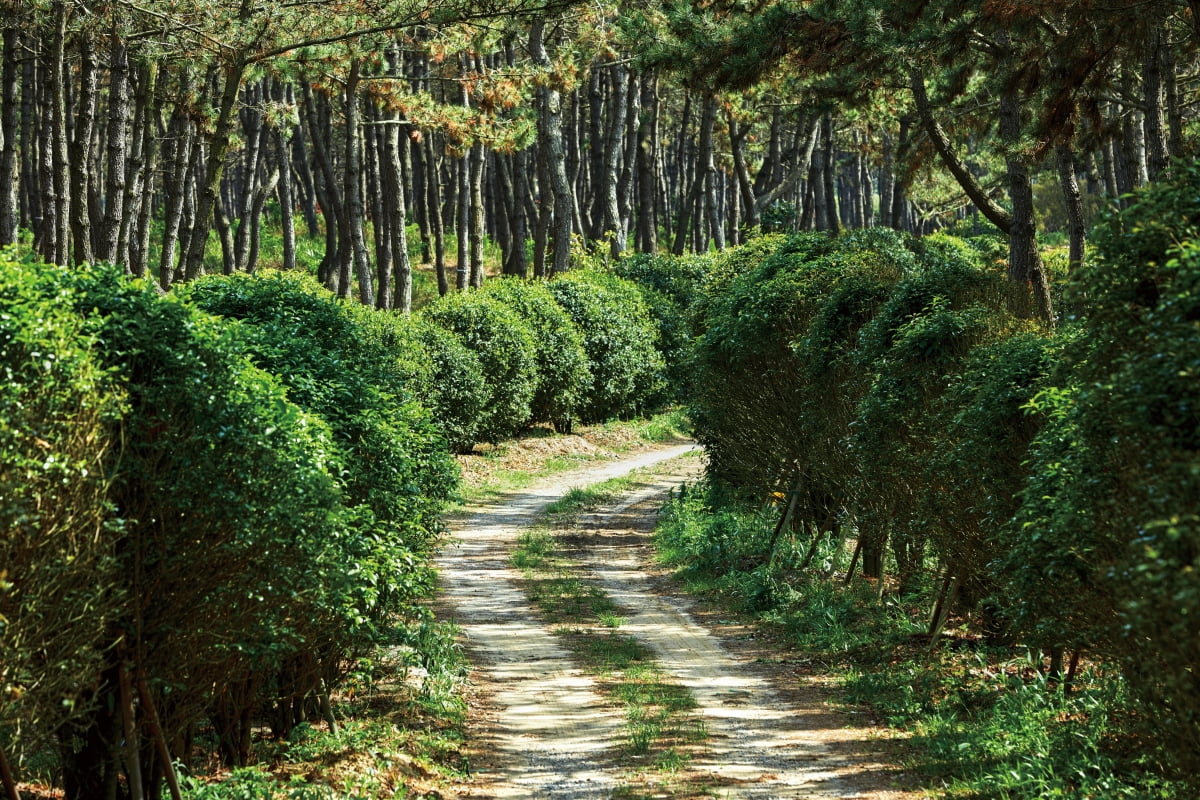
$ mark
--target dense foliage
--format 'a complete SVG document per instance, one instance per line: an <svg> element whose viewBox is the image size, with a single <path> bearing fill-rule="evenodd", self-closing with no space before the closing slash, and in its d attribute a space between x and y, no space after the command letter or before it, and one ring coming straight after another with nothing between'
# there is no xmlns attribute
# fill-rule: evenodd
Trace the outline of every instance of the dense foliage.
<svg viewBox="0 0 1200 800"><path fill-rule="evenodd" d="M484 291L510 308L528 325L537 356L538 378L530 409L532 422L551 422L557 430L569 432L578 408L583 404L592 381L583 335L572 319L555 300L554 295L541 283L508 279L487 284Z"/></svg>
<svg viewBox="0 0 1200 800"><path fill-rule="evenodd" d="M567 273L549 283L550 291L583 335L583 346L590 363L592 378L589 390L578 413L584 422L594 422L613 417L626 417L649 410L660 399L664 386L665 361L657 346L659 340L658 329L637 286L612 274L593 270Z"/></svg>
<svg viewBox="0 0 1200 800"><path fill-rule="evenodd" d="M487 389L476 434L481 440L493 442L512 435L527 425L532 418L531 404L539 384L538 353L530 327L517 313L497 299L480 293L458 293L444 296L424 310L421 317L456 335L464 346L478 357Z"/></svg>
<svg viewBox="0 0 1200 800"><path fill-rule="evenodd" d="M682 514L665 541L691 570L721 576L719 584L751 608L795 609L837 592L827 580L835 570L869 577L874 593L933 608L928 633L937 636L951 615L996 647L1031 647L1048 655L1051 679L1074 673L1081 653L1122 669L1129 720L1145 719L1158 761L1176 775L1194 775L1200 748L1192 734L1200 711L1194 678L1197 541L1197 380L1196 239L1200 169L1180 165L1170 179L1138 194L1096 232L1096 258L1076 273L1065 299L1079 314L1052 331L1024 319L1023 302L993 265L993 243L938 236L913 240L885 230L763 239L751 260L733 253L710 258L703 293L690 305L698 339L688 400L698 435L710 454L709 489L686 498L707 512ZM839 612L847 623L864 612L854 599ZM776 503L764 520L749 511L765 500Z"/></svg>

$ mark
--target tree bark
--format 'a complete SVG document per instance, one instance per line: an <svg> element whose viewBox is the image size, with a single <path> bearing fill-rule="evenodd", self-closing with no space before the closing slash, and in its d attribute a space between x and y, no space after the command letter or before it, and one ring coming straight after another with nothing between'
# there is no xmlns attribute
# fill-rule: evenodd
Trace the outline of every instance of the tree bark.
<svg viewBox="0 0 1200 800"><path fill-rule="evenodd" d="M622 160L628 93L627 70L623 63L617 62L611 66L609 101L608 106L610 110L605 148L605 158L603 170L604 204L603 227L605 232L611 232L610 253L614 260L619 257L625 246L626 233L622 223L619 201L619 172Z"/></svg>
<svg viewBox="0 0 1200 800"><path fill-rule="evenodd" d="M20 29L13 24L3 28L3 61L0 70L0 131L2 131L3 145L0 149L0 247L16 243L20 211L17 192L17 179L19 124L20 55L18 51L20 44Z"/></svg>
<svg viewBox="0 0 1200 800"><path fill-rule="evenodd" d="M643 75L641 90L641 111L638 122L638 145L636 157L638 202L637 207L637 250L646 253L656 253L658 248L658 184L656 172L659 146L659 102L657 88L657 76L651 73Z"/></svg>
<svg viewBox="0 0 1200 800"><path fill-rule="evenodd" d="M199 187L193 226L188 242L184 267L185 280L193 280L202 273L205 248L224 171L225 160L232 143L233 120L240 94L241 79L247 67L241 55L230 58L221 71L223 80L217 117L212 134L208 141L203 185Z"/></svg>
<svg viewBox="0 0 1200 800"><path fill-rule="evenodd" d="M360 180L362 167L362 139L358 93L360 78L361 61L356 58L351 63L345 89L345 161L343 175L343 195L345 202L343 237L349 244L340 267L342 279L348 284L352 265L354 274L359 282L359 300L363 305L374 306L374 286L363 229L365 218ZM342 286L342 296L348 296L350 286Z"/></svg>
<svg viewBox="0 0 1200 800"><path fill-rule="evenodd" d="M692 214L704 192L709 166L713 164L712 155L712 143L717 107L715 96L710 95L705 97L702 109L699 138L695 163L696 167L690 188L681 206L672 245L673 254L682 255L686 248L687 233L692 220Z"/></svg>
<svg viewBox="0 0 1200 800"><path fill-rule="evenodd" d="M1027 158L1020 150L1021 129L1021 99L1018 88L1010 81L1001 89L999 103L999 136L1005 151L1005 158L1012 212L1009 218L1009 280L1029 291L1033 313L1048 325L1053 325L1053 313L1047 280L1037 245L1032 186Z"/></svg>
<svg viewBox="0 0 1200 800"><path fill-rule="evenodd" d="M1075 276L1083 261L1086 231L1081 193L1077 178L1077 168L1075 156L1070 146L1066 144L1061 144L1056 147L1057 166L1069 223L1068 226L1070 242L1069 249L1069 275Z"/></svg>
<svg viewBox="0 0 1200 800"><path fill-rule="evenodd" d="M547 158L554 203L551 274L565 273L570 267L570 240L575 208L574 199L567 176L561 121L561 97L558 91L549 86L543 86L538 89L540 111L539 120L546 143L545 154ZM544 42L545 19L539 19L530 24L530 53L534 63L544 67L552 66Z"/></svg>

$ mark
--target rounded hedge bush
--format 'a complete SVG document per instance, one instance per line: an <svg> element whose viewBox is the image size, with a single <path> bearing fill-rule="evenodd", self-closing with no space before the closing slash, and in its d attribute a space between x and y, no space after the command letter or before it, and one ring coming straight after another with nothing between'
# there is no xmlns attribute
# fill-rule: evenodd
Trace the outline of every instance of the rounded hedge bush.
<svg viewBox="0 0 1200 800"><path fill-rule="evenodd" d="M119 529L108 510L108 469L119 443L117 422L124 411L124 396L119 384L96 357L97 338L74 312L66 269L19 260L12 252L0 253L0 444L0 739L17 748L50 744L54 733L90 707L83 688L102 670L107 630L124 598L116 548Z"/></svg>
<svg viewBox="0 0 1200 800"><path fill-rule="evenodd" d="M567 273L547 284L556 300L583 333L584 344L592 374L592 382L580 415L584 422L597 422L616 417L627 417L650 410L655 399L661 396L664 385L665 362L657 348L659 332L637 285L609 273L583 270Z"/></svg>
<svg viewBox="0 0 1200 800"><path fill-rule="evenodd" d="M448 330L419 317L409 317L413 338L421 348L429 370L429 381L423 395L435 421L439 424L452 450L456 452L469 452L479 440L478 430L491 393L479 357L463 343L460 337Z"/></svg>
<svg viewBox="0 0 1200 800"><path fill-rule="evenodd" d="M339 456L326 423L290 402L280 381L249 363L243 329L198 311L175 296L160 297L150 285L130 281L116 267L74 269L70 278L72 306L96 337L96 354L120 382L129 399L129 411L120 424L121 451L109 462L114 474L108 496L114 519L123 520L116 549L125 598L107 632L106 666L82 685L91 686L91 715L59 734L86 743L63 757L68 793L99 797L107 777L120 771L119 759L108 748L92 745L114 737L117 665L134 658L158 697L161 720L170 737L207 717L231 722L218 730L222 751L230 761L244 757L252 710L261 702L264 683L293 654L337 650L358 609L353 595L359 579L344 544L363 536L341 509L334 473L340 472ZM220 703L214 687L231 702Z"/></svg>
<svg viewBox="0 0 1200 800"><path fill-rule="evenodd" d="M526 322L532 334L538 360L538 384L531 402L531 417L534 422L550 422L561 432L569 432L571 423L583 401L592 379L582 334L571 318L555 301L554 296L544 284L516 279L505 279L486 283L483 293L495 298L514 311Z"/></svg>
<svg viewBox="0 0 1200 800"><path fill-rule="evenodd" d="M440 298L421 312L423 318L455 334L479 359L488 389L488 393L476 434L484 441L494 442L515 434L530 423L531 405L538 383L537 351L530 328L517 313L495 298L479 292L451 293Z"/></svg>
<svg viewBox="0 0 1200 800"><path fill-rule="evenodd" d="M1096 258L1081 269L1071 290L1082 313L1081 329L1050 385L1032 401L1048 420L1031 447L1031 475L1022 506L1005 535L1012 552L1005 559L1009 595L1023 600L1014 611L1023 631L1048 644L1091 647L1120 660L1131 688L1156 721L1154 737L1188 781L1200 783L1200 679L1194 669L1200 654L1200 468L1200 204L1200 167L1178 163L1166 179L1134 195L1127 209L1104 222L1095 233Z"/></svg>

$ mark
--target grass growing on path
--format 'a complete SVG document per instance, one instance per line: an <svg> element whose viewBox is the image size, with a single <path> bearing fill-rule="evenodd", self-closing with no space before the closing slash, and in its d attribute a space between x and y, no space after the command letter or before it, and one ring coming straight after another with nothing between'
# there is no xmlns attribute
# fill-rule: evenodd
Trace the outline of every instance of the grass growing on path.
<svg viewBox="0 0 1200 800"><path fill-rule="evenodd" d="M706 787L685 774L693 752L707 741L707 731L704 721L696 713L696 701L687 689L673 682L648 647L632 636L620 633L621 611L571 558L560 536L576 526L580 517L616 500L636 483L634 477L623 477L572 491L546 509L538 526L523 533L511 557L512 564L522 571L525 592L545 621L556 629L561 641L583 669L596 679L598 689L621 709L624 715L623 763L636 765L614 796L625 798L711 796Z"/></svg>

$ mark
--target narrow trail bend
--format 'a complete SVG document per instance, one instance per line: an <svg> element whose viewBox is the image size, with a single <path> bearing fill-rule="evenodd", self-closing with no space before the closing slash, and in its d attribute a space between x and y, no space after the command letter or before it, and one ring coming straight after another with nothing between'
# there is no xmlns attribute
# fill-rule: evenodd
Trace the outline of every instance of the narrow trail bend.
<svg viewBox="0 0 1200 800"><path fill-rule="evenodd" d="M712 776L715 796L753 800L775 798L860 798L898 800L918 795L887 788L892 769L872 759L871 730L846 726L846 718L828 709L826 689L798 686L798 679L738 652L736 637L715 635L692 618L687 601L664 594L648 571L649 537L661 497L699 467L691 458L688 465L652 474L620 502L584 517L572 539L572 559L596 576L605 592L624 610L620 632L636 637L655 652L668 675L693 693L709 734L707 745L690 769ZM439 557L443 599L463 633L480 683L485 684L493 712L473 733L486 756L486 771L474 776L470 797L599 800L612 797L623 776L618 749L622 720L549 629L542 624L517 585L518 574L508 566L509 553L520 532L534 524L540 509L570 490L675 459L692 447L674 446L556 476L491 505L470 510L452 526L455 539Z"/></svg>

